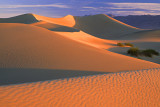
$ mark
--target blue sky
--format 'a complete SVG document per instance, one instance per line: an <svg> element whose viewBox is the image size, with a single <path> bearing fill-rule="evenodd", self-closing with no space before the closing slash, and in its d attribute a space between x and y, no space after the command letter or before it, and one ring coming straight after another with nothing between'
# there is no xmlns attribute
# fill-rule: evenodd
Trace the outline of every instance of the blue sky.
<svg viewBox="0 0 160 107"><path fill-rule="evenodd" d="M105 14L124 15L142 15L147 14L156 15L160 15L160 0L0 0L0 17L9 17L21 14L28 13L33 13L50 17L61 17L70 14L76 16L88 15L101 14Z"/></svg>

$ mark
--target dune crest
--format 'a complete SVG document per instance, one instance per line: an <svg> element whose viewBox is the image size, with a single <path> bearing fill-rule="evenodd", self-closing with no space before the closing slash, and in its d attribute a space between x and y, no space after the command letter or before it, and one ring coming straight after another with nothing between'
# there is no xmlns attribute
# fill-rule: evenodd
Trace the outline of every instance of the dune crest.
<svg viewBox="0 0 160 107"><path fill-rule="evenodd" d="M75 25L75 21L73 16L72 15L68 15L64 17L60 18L52 18L38 15L34 14L32 15L38 20L46 21L47 22L61 25L66 26L73 27Z"/></svg>

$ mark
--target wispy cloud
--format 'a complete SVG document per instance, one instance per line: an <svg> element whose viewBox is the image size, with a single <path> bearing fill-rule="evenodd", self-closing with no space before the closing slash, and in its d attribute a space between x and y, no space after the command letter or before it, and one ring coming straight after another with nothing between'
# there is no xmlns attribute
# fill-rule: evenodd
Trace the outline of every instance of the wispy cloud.
<svg viewBox="0 0 160 107"><path fill-rule="evenodd" d="M156 10L160 11L160 3L106 3L106 4L111 6L110 9L140 9L152 11L150 10Z"/></svg>
<svg viewBox="0 0 160 107"><path fill-rule="evenodd" d="M160 3L114 3L109 2L105 3L101 4L103 5L97 6L89 6L81 7L83 8L79 11L86 11L90 12L94 11L96 13L94 14L99 13L104 13L109 14L111 13L115 15L146 15L144 14L159 15L160 13Z"/></svg>
<svg viewBox="0 0 160 107"><path fill-rule="evenodd" d="M96 10L98 8L94 7L83 7L81 8L88 9L92 9Z"/></svg>
<svg viewBox="0 0 160 107"><path fill-rule="evenodd" d="M111 11L111 14L122 15L149 15L147 14L154 15L160 15L160 13L153 12L139 11Z"/></svg>
<svg viewBox="0 0 160 107"><path fill-rule="evenodd" d="M53 16L55 14L60 16L64 16L68 14L76 15L76 16L80 15L93 14L105 14L124 15L145 15L143 14L159 15L160 13L160 3L121 3L106 2L103 0L101 2L97 0L92 1L88 0L84 1L72 0L69 2L64 1L64 0L60 2L59 0L52 0L55 2L50 2L50 3L46 5L42 4L29 5L23 4L25 5L4 5L0 4L0 14L7 13L16 13L14 12L21 13L35 13L43 15ZM45 8L47 7L55 7L53 8ZM68 9L67 10L67 11L64 10ZM96 1L98 2L95 2ZM103 1L105 2L102 2Z"/></svg>
<svg viewBox="0 0 160 107"><path fill-rule="evenodd" d="M33 8L36 7L50 7L63 8L71 8L67 5L63 4L50 4L46 5L0 5L0 8L20 8L29 7L27 8L31 7Z"/></svg>

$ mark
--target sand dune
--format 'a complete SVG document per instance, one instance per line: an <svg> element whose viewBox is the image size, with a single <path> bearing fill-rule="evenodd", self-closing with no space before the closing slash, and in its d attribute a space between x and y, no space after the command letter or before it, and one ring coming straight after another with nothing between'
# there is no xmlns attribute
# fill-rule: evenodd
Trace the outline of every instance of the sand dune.
<svg viewBox="0 0 160 107"><path fill-rule="evenodd" d="M89 16L75 17L76 25L74 27L83 31L87 33L95 36L100 38L107 39L117 39L117 37L121 37L123 35L133 33L139 31L140 31L140 29L130 26L121 22L110 17L106 15L101 14L99 15Z"/></svg>
<svg viewBox="0 0 160 107"><path fill-rule="evenodd" d="M48 107L52 106L57 107L108 107L106 106L115 107L135 107L139 106L150 107L160 107L160 102L159 92L160 87L159 82L160 72L160 65L155 61L151 62L130 57L126 55L122 55L124 50L128 48L128 46L116 53L117 49L116 42L130 42L141 48L152 47L155 49L160 49L159 40L159 31L146 31L127 25L112 18L106 15L99 15L79 17L74 17L70 15L60 18L52 18L31 14L25 14L19 16L0 19L0 86L0 107ZM114 51L110 52L112 48ZM157 61L159 61L158 57Z"/></svg>
<svg viewBox="0 0 160 107"><path fill-rule="evenodd" d="M15 85L3 86L0 87L0 106L3 107L52 107L90 107L144 107L160 107L160 96L159 98L160 93L159 89L160 89L159 79L160 75L160 69L149 69L151 70L146 70L127 72L108 74L103 75L85 76L77 78L72 78L60 80L46 81L31 83Z"/></svg>
<svg viewBox="0 0 160 107"><path fill-rule="evenodd" d="M21 23L28 24L35 23L40 21L44 21L50 23L52 23L65 26L73 27L75 25L75 21L73 16L69 15L66 16L62 18L52 18L38 15L30 13L26 14L20 15L14 17L8 18L0 18L0 23Z"/></svg>
<svg viewBox="0 0 160 107"><path fill-rule="evenodd" d="M151 68L155 68L159 67L159 65L154 63L149 62L117 54L98 48L85 44L83 44L67 37L68 36L56 34L52 31L49 31L43 28L28 25L20 24L0 24L0 30L1 36L0 43L1 41L0 49L1 51L0 56L1 58L0 63L0 67L11 68L28 68L57 69L74 70L91 71L114 72L132 70L144 69Z"/></svg>
<svg viewBox="0 0 160 107"><path fill-rule="evenodd" d="M46 28L50 30L57 31L77 31L81 30L87 33L100 38L107 39L117 39L117 37L121 37L122 35L134 33L134 32L141 31L140 29L134 27L121 22L106 15L101 14L99 15L89 16L75 17L71 15L68 15L64 17L60 18L52 18L38 15L34 14L23 14L25 15L21 15L14 17L8 18L4 18L0 19L0 23L18 23L31 24Z"/></svg>

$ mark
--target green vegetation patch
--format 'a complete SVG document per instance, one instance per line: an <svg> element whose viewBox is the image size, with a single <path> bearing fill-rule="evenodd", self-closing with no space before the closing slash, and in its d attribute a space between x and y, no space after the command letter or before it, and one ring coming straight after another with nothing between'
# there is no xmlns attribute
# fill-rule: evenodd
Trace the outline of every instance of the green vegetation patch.
<svg viewBox="0 0 160 107"><path fill-rule="evenodd" d="M117 43L117 46L123 47L126 46L122 43Z"/></svg>
<svg viewBox="0 0 160 107"><path fill-rule="evenodd" d="M134 47L134 45L130 43L124 43L125 47L126 46Z"/></svg>
<svg viewBox="0 0 160 107"><path fill-rule="evenodd" d="M126 52L132 56L134 56L138 57L140 55L140 51L139 48L131 47L133 48L131 48Z"/></svg>
<svg viewBox="0 0 160 107"><path fill-rule="evenodd" d="M137 48L131 47L133 48L131 48L126 52L132 56L137 56L135 57L142 56L149 57L153 57L153 55L159 56L159 52L156 51L152 49L140 50Z"/></svg>
<svg viewBox="0 0 160 107"><path fill-rule="evenodd" d="M134 47L134 45L130 43L117 43L117 46L123 47L126 46Z"/></svg>

